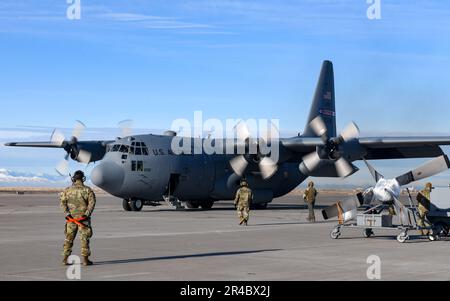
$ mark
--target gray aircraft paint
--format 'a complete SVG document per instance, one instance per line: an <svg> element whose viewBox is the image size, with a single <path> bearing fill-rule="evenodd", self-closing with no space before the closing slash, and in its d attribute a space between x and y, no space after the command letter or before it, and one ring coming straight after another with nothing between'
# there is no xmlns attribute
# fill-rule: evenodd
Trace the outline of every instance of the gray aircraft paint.
<svg viewBox="0 0 450 301"><path fill-rule="evenodd" d="M91 152L91 162L100 161L99 165L95 167L91 175L93 183L115 196L128 200L162 201L165 194L173 195L182 201L203 201L230 200L234 198L240 178L232 169L229 162L235 156L228 154L188 154L174 155L170 148L175 134L168 131L166 135L143 135L126 137L121 139L100 141L65 141L62 145L46 142L8 143L7 146L64 148L70 154L72 159L79 161L78 155L80 150ZM306 154L325 149L325 143L315 135L308 123L319 115L326 125L329 137L336 137L336 121L333 64L324 60L313 99L304 133L295 137L278 139L279 151L278 170L269 179L263 180L256 164L250 162L245 175L255 195L254 203L266 203L291 191L310 176L325 177L338 177L333 160L325 157L314 171L304 175L298 168ZM450 145L450 137L371 137L367 138L356 138L339 145L338 151L349 162L364 159L393 159L435 157L443 154L440 145ZM113 145L131 145L132 142L144 142L148 149L148 155L125 154L110 151ZM132 171L132 161L143 161L144 171ZM191 145L203 145L203 141L191 138ZM228 145L224 140L223 145Z"/></svg>

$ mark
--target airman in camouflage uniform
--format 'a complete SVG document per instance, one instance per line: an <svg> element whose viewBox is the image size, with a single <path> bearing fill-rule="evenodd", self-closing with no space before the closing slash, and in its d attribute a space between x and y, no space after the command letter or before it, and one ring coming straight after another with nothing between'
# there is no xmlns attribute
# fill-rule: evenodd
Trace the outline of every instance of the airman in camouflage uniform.
<svg viewBox="0 0 450 301"><path fill-rule="evenodd" d="M239 225L243 225L247 226L249 218L250 204L253 198L253 195L251 190L248 186L247 182L243 179L240 184L240 187L237 192L236 195L234 203L237 209L238 215L240 221Z"/></svg>
<svg viewBox="0 0 450 301"><path fill-rule="evenodd" d="M88 258L91 254L89 244L90 239L93 234L90 221L90 217L94 209L96 202L96 198L92 189L84 185L85 177L83 171L76 171L72 179L73 185L65 189L60 196L60 206L66 216L65 235L66 236L63 251L63 264L68 265L67 261L72 252L73 243L78 231L80 232L81 238L81 254L83 258L83 265L87 266L93 264Z"/></svg>
<svg viewBox="0 0 450 301"><path fill-rule="evenodd" d="M426 222L426 216L429 210L430 205L429 202L431 200L430 195L432 188L432 183L428 182L427 184L426 182L425 188L419 192L422 196L423 196L428 200L427 203L418 202L418 206L419 218L418 225L422 227L426 227L430 225ZM421 235L429 235L429 231L427 230L420 230Z"/></svg>
<svg viewBox="0 0 450 301"><path fill-rule="evenodd" d="M308 183L308 187L305 191L303 195L303 198L306 203L307 201L309 211L309 215L307 220L310 222L315 222L315 217L314 208L317 194L318 194L317 190L314 188L314 184L312 181Z"/></svg>

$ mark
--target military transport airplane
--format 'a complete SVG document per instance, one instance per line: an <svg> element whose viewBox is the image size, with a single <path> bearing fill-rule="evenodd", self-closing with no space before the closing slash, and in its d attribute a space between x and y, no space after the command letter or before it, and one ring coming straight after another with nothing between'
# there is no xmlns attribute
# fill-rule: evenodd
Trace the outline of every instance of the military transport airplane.
<svg viewBox="0 0 450 301"><path fill-rule="evenodd" d="M175 154L171 148L173 139L179 138L175 132L168 131L161 135L132 135L114 140L96 141L78 141L82 126L77 127L74 131L72 139L67 140L59 133L54 133L50 142L7 143L6 146L61 148L67 152L66 159L70 158L84 163L101 161L91 172L91 179L94 184L109 193L124 200L122 205L126 211L140 211L144 205L156 205L163 201L179 207L210 209L216 200L230 200L234 198L241 177L245 177L254 192L254 203L264 209L273 198L282 196L290 192L309 177L346 177L359 170L352 162L358 160L418 158L435 157L444 155L440 145L450 145L450 137L375 137L361 138L357 127L352 122L340 135L336 134L336 115L333 64L324 60L304 132L294 137L265 141L279 145L279 156L275 162L261 153L247 153L250 144L259 144L262 140L252 139L246 134L242 140L246 145L244 154ZM202 146L204 138L188 138L194 144L199 141ZM238 144L237 139L232 142Z"/></svg>

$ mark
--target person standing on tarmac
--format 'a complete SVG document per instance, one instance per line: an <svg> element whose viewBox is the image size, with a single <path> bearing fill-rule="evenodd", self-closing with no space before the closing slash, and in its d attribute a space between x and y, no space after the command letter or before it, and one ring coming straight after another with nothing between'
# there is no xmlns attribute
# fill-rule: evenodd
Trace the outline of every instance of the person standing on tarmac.
<svg viewBox="0 0 450 301"><path fill-rule="evenodd" d="M236 194L234 203L237 209L240 221L239 225L243 225L247 226L248 225L250 206L253 196L251 189L249 188L246 180L242 180L240 184L240 188L238 190Z"/></svg>
<svg viewBox="0 0 450 301"><path fill-rule="evenodd" d="M433 190L432 183L428 182L427 184L426 182L424 189L419 192L419 193L422 197L418 196L417 198L418 202L418 208L419 218L418 225L421 227L425 227L429 226L426 220L426 216L429 210L431 197L430 196L432 188ZM423 229L419 231L423 235L429 235L429 231Z"/></svg>
<svg viewBox="0 0 450 301"><path fill-rule="evenodd" d="M60 206L64 213L66 218L65 231L65 240L63 250L63 265L68 265L68 259L72 252L73 243L78 231L80 232L81 240L81 249L82 263L85 267L93 264L93 262L89 260L89 256L91 255L89 242L93 234L90 218L94 210L96 202L96 197L93 191L90 187L83 185L86 179L84 173L80 170L75 172L74 176L72 178L73 185L65 189L60 196Z"/></svg>
<svg viewBox="0 0 450 301"><path fill-rule="evenodd" d="M310 181L308 184L308 188L304 191L303 198L304 200L308 205L309 214L307 220L309 222L315 222L315 217L314 208L317 194L318 194L317 190L314 187L314 182Z"/></svg>

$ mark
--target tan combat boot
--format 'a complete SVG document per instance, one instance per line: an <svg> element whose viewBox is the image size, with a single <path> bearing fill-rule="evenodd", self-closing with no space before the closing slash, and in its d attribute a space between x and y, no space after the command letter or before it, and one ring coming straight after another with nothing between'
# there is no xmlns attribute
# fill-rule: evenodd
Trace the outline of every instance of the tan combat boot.
<svg viewBox="0 0 450 301"><path fill-rule="evenodd" d="M62 265L66 266L69 265L68 262L69 255L65 255L63 258L62 263Z"/></svg>
<svg viewBox="0 0 450 301"><path fill-rule="evenodd" d="M93 262L89 260L88 256L83 256L83 260L82 262L83 266L89 266L93 265Z"/></svg>

